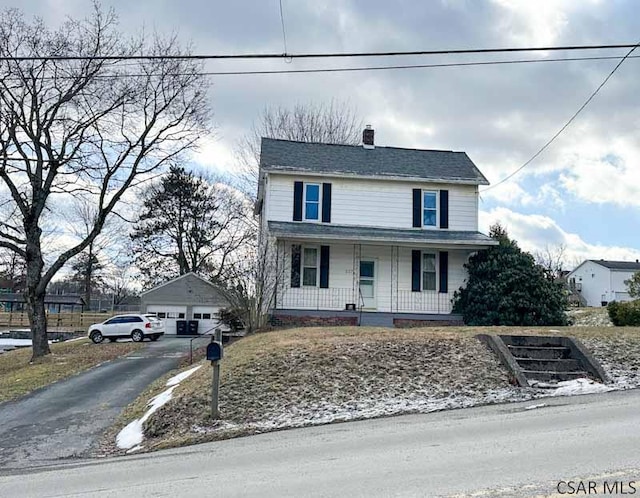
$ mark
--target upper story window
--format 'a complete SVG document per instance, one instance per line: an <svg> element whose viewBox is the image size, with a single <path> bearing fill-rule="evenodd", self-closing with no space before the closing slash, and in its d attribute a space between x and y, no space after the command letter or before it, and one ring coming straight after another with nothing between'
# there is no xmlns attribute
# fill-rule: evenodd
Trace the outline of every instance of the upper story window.
<svg viewBox="0 0 640 498"><path fill-rule="evenodd" d="M423 227L437 227L437 191L423 191L422 195L423 199L423 209L422 213L423 217Z"/></svg>
<svg viewBox="0 0 640 498"><path fill-rule="evenodd" d="M319 220L320 206L320 184L314 184L306 183L304 186L304 216L305 220Z"/></svg>

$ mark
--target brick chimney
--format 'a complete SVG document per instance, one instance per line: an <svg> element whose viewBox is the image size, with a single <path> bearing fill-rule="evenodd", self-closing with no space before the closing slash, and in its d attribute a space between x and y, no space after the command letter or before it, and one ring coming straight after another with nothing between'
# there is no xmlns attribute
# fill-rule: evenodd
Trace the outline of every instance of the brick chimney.
<svg viewBox="0 0 640 498"><path fill-rule="evenodd" d="M363 148L368 149L374 149L374 129L372 129L371 125L366 125L365 129L363 131Z"/></svg>

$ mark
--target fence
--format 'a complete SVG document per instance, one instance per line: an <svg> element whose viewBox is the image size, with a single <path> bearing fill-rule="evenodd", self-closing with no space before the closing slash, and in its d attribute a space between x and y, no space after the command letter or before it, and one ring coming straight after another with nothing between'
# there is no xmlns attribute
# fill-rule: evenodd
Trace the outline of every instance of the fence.
<svg viewBox="0 0 640 498"><path fill-rule="evenodd" d="M111 312L101 313L92 312L90 313L47 313L47 323L49 329L71 329L76 330L85 329L92 324L101 322L116 314ZM28 316L26 312L0 312L0 327L29 327Z"/></svg>
<svg viewBox="0 0 640 498"><path fill-rule="evenodd" d="M282 309L293 308L327 310L344 310L347 303L355 303L353 289L349 288L329 288L307 287L285 289L284 293L278 297L277 308Z"/></svg>
<svg viewBox="0 0 640 498"><path fill-rule="evenodd" d="M398 291L397 311L402 312L437 313L442 313L446 314L451 313L453 293L425 292Z"/></svg>

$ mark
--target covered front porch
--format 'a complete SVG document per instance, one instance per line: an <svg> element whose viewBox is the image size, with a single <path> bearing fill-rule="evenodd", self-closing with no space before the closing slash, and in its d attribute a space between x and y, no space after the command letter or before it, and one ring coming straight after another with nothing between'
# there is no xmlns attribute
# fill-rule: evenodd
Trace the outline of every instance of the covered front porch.
<svg viewBox="0 0 640 498"><path fill-rule="evenodd" d="M349 227L349 233L335 234L341 227L308 227L304 224L282 223L287 230L281 230L270 222L270 230L276 237L276 250L278 265L278 283L273 310L296 310L346 312L372 313L450 315L454 292L463 285L466 275L464 265L473 252L491 245L493 241L476 232L431 232L408 230L393 230L400 234L381 229L371 229L357 240L339 240L336 235L352 238L359 234L358 227Z"/></svg>

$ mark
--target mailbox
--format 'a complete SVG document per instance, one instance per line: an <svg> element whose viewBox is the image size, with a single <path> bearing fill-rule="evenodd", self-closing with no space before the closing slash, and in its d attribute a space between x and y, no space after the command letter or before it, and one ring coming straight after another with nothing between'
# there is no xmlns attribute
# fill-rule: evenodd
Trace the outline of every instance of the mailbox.
<svg viewBox="0 0 640 498"><path fill-rule="evenodd" d="M223 345L219 342L211 342L207 347L206 355L206 359L212 361L218 361L222 359L223 355Z"/></svg>

